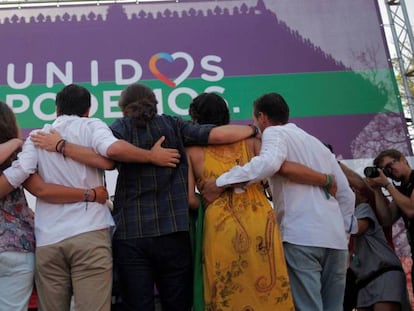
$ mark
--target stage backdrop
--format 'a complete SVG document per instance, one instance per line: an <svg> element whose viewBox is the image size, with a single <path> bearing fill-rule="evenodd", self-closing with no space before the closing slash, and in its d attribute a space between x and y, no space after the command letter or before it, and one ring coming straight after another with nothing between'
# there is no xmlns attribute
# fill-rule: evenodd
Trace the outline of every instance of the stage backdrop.
<svg viewBox="0 0 414 311"><path fill-rule="evenodd" d="M0 62L0 99L7 102L14 110L25 135L32 129L54 120L54 97L65 84L76 83L86 86L93 95L92 116L102 119L109 124L121 115L117 105L120 92L126 85L139 81L153 88L159 100L159 112L187 117L190 100L200 92L213 91L222 94L230 107L233 123L251 123L253 100L266 92L278 92L284 96L291 108L291 120L325 142L332 144L337 155L345 159L373 158L381 149L393 147L412 155L395 79L391 66L384 36L377 0L251 0L189 1L181 0L177 3L95 5L33 9L0 10L0 39L2 43Z"/></svg>

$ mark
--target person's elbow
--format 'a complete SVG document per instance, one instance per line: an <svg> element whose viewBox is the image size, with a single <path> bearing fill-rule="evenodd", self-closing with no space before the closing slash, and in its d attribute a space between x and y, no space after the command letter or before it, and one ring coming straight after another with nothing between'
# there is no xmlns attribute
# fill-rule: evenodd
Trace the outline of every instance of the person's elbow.
<svg viewBox="0 0 414 311"><path fill-rule="evenodd" d="M120 142L118 141L109 146L107 150L107 157L113 160L119 160L119 158L122 153L122 147ZM113 162L112 170L115 164Z"/></svg>

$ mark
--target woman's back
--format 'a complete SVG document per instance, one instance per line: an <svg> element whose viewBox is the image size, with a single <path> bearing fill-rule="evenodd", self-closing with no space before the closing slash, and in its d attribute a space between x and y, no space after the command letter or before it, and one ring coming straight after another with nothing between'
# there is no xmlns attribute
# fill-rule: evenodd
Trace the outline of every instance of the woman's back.
<svg viewBox="0 0 414 311"><path fill-rule="evenodd" d="M293 310L293 305L278 228L272 207L264 194L260 184L256 183L238 191L228 190L223 192L219 197L206 207L204 219L203 252L203 258L204 294L206 310L241 310L249 308L264 311L280 308L284 310ZM255 154L254 149L254 141L251 139L231 144L192 148L188 154L192 164L196 179L200 185L205 180L215 178L235 165L247 163Z"/></svg>

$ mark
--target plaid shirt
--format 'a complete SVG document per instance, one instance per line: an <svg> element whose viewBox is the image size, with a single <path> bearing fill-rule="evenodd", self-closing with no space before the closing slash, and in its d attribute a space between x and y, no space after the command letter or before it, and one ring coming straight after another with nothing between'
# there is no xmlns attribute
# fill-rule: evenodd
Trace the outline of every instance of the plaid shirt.
<svg viewBox="0 0 414 311"><path fill-rule="evenodd" d="M126 117L116 120L111 128L116 137L127 141L138 147L149 150L162 135L166 137L162 147L178 149L181 155L180 164L175 168L162 167L145 163L118 163L118 176L115 193L114 206L114 217L117 227L114 239L124 239L159 236L175 232L189 230L188 179L188 164L185 152L185 146L194 145L206 145L212 125L198 125L180 118L164 115L158 115L144 127L137 129L130 118Z"/></svg>

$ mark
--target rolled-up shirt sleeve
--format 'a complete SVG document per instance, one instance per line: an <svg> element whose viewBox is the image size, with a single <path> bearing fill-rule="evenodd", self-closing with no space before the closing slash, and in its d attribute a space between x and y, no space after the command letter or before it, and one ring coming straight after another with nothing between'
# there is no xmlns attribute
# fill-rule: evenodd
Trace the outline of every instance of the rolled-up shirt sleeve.
<svg viewBox="0 0 414 311"><path fill-rule="evenodd" d="M102 121L98 119L94 119L90 124L92 129L91 137L92 135L92 140L91 144L94 151L103 156L108 158L107 152L108 148L114 143L118 141L119 139L115 137L111 129Z"/></svg>
<svg viewBox="0 0 414 311"><path fill-rule="evenodd" d="M15 188L19 187L29 176L37 171L37 166L38 156L36 148L30 139L27 139L24 144L22 150L18 155L18 160L13 161L12 165L3 172L6 178L11 185Z"/></svg>
<svg viewBox="0 0 414 311"><path fill-rule="evenodd" d="M263 133L261 150L259 155L254 157L246 164L242 166L236 166L227 172L221 175L216 181L216 185L220 187L243 182L253 183L269 177L277 173L287 156L287 147L285 142L280 136L284 134L278 131L276 127L268 127Z"/></svg>

